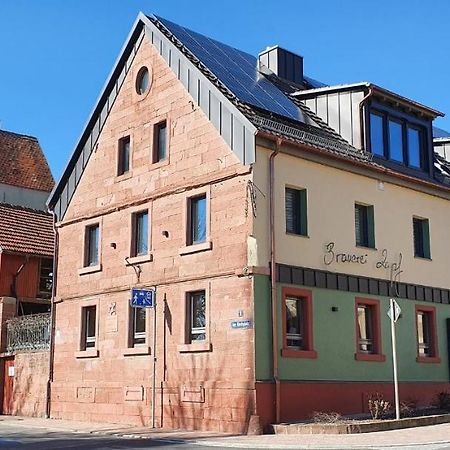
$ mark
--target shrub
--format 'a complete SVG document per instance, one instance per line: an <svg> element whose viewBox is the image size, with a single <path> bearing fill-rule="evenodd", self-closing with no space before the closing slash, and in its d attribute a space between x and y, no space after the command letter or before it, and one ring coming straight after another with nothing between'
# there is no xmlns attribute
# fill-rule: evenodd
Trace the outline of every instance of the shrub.
<svg viewBox="0 0 450 450"><path fill-rule="evenodd" d="M442 391L437 393L436 394L433 401L433 406L434 406L440 410L445 411L450 411L450 393L446 391Z"/></svg>
<svg viewBox="0 0 450 450"><path fill-rule="evenodd" d="M327 412L320 412L314 411L312 415L312 418L315 423L336 423L341 421L342 417L339 413L335 412L325 413Z"/></svg>
<svg viewBox="0 0 450 450"><path fill-rule="evenodd" d="M386 416L386 415L391 409L391 405L388 401L384 400L383 394L376 393L369 396L368 403L368 408L371 415L372 419L381 419Z"/></svg>

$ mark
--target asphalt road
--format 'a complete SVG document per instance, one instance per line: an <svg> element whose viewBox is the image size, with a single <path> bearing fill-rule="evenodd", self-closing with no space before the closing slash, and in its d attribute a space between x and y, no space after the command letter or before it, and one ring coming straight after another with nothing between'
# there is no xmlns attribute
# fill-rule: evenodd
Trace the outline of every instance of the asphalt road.
<svg viewBox="0 0 450 450"><path fill-rule="evenodd" d="M174 441L150 439L134 439L112 436L108 436L79 433L60 431L48 431L41 429L22 427L7 426L0 426L0 450L9 449L27 449L40 450L67 449L88 450L93 449L98 450L121 449L128 449L133 450L150 448L153 449L188 449L193 450L213 448L217 450L217 447L210 447L200 446L188 443L181 443Z"/></svg>

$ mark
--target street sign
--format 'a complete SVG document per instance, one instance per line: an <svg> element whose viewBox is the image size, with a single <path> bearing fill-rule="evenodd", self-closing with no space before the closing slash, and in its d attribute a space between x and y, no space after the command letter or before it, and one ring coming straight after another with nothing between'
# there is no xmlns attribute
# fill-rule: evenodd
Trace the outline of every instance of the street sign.
<svg viewBox="0 0 450 450"><path fill-rule="evenodd" d="M242 320L232 321L231 324L231 328L234 329L248 329L252 327L252 320L246 319L248 320Z"/></svg>
<svg viewBox="0 0 450 450"><path fill-rule="evenodd" d="M391 299L391 304L387 313L387 314L391 320L391 321L396 322L399 318L401 313L401 309L397 302L393 299Z"/></svg>
<svg viewBox="0 0 450 450"><path fill-rule="evenodd" d="M155 305L155 290L151 289L143 289L133 288L131 291L131 296L130 303L132 307L147 308L153 308Z"/></svg>

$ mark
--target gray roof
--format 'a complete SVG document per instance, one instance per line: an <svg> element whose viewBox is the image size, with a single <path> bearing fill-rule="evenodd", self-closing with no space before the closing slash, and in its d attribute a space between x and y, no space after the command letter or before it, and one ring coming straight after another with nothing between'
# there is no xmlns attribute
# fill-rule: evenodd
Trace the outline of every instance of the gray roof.
<svg viewBox="0 0 450 450"><path fill-rule="evenodd" d="M300 99L304 93L317 93L337 87L330 87L305 76L302 86L293 85L269 73L262 73L259 69L256 57L192 31L159 17L145 15L140 12L89 119L58 184L50 195L48 204L60 220L65 212L120 89L143 39L148 38L219 132L244 164L252 164L255 159L255 148L254 135L258 130L277 135L342 156L358 159L370 165L378 165L372 162L370 154L353 147L308 108ZM422 105L414 104L430 115L440 113ZM383 89L384 94L393 95L405 101L410 101ZM361 83L357 85L347 85L346 89L369 84Z"/></svg>
<svg viewBox="0 0 450 450"><path fill-rule="evenodd" d="M450 132L444 130L440 128L436 127L433 126L433 135L434 139L450 139Z"/></svg>

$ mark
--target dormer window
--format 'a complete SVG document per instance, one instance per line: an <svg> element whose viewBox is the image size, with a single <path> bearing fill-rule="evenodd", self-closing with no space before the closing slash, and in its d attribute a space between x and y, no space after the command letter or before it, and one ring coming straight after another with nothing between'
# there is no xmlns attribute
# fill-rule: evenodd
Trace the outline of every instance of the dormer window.
<svg viewBox="0 0 450 450"><path fill-rule="evenodd" d="M371 152L375 155L398 164L423 171L428 171L428 158L426 132L427 128L426 122L422 126L412 115L410 119L403 113L395 114L395 111L377 107L376 109L372 107L370 111L370 123L369 142Z"/></svg>

